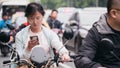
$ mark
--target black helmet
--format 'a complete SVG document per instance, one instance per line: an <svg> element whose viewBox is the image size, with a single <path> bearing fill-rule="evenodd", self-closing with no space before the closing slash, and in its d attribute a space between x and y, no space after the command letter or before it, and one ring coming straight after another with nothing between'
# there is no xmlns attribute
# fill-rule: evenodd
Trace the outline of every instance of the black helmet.
<svg viewBox="0 0 120 68"><path fill-rule="evenodd" d="M6 32L0 32L0 41L5 43L9 41L10 39L10 35Z"/></svg>
<svg viewBox="0 0 120 68"><path fill-rule="evenodd" d="M2 13L2 17L5 16L9 16L9 13L6 11Z"/></svg>
<svg viewBox="0 0 120 68"><path fill-rule="evenodd" d="M74 35L74 33L71 27L67 27L66 29L65 27L65 30L63 34L63 37L68 40L72 39Z"/></svg>

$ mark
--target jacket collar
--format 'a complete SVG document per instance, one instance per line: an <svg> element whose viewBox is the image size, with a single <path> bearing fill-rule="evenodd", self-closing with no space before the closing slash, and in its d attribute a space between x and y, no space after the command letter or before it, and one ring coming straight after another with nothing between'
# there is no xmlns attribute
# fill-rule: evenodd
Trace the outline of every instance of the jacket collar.
<svg viewBox="0 0 120 68"><path fill-rule="evenodd" d="M95 26L97 29L99 33L104 34L114 34L114 33L110 27L107 23L108 23L107 20L107 15L108 17L107 13L105 14L103 14L98 21L99 22L97 22L92 26Z"/></svg>
<svg viewBox="0 0 120 68"><path fill-rule="evenodd" d="M26 39L28 38L29 28L30 30L30 24L29 26L25 27L22 33L23 34L22 37L25 41L24 42L23 40L24 44L28 42L27 41ZM41 26L43 31L45 31L46 28L43 26ZM46 32L47 32L47 31L46 30Z"/></svg>
<svg viewBox="0 0 120 68"><path fill-rule="evenodd" d="M30 25L26 27L25 29L26 33L25 31L26 34L24 35L28 35L30 27ZM46 29L45 27L41 25L40 27L41 27L44 32Z"/></svg>

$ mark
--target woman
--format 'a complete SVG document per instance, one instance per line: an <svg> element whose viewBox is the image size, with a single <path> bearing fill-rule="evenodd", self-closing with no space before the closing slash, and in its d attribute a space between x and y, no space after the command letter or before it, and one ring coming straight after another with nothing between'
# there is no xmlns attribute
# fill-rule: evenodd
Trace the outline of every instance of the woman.
<svg viewBox="0 0 120 68"><path fill-rule="evenodd" d="M42 23L43 17L45 13L43 8L40 4L36 3L32 3L28 4L28 5L25 11L25 15L27 18L29 24L30 25L26 27L19 32L17 34L15 38L16 49L21 58L28 58L30 57L30 53L31 49L35 46L40 46L45 49L48 54L49 55L51 56L50 50L51 52L51 46L56 49L59 53L63 61L68 61L70 60L70 56L69 58L68 52L64 46L63 48L63 45L60 41L57 35L55 34L57 33L55 33L49 29L41 25ZM31 40L31 37L34 36L38 38L39 39L33 40Z"/></svg>

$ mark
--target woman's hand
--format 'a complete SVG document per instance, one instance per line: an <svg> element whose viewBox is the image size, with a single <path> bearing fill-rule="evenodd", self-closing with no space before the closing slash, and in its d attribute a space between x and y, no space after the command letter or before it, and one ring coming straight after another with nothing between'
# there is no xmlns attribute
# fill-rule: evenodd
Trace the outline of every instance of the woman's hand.
<svg viewBox="0 0 120 68"><path fill-rule="evenodd" d="M63 62L69 62L71 60L69 55L67 54L63 54L62 57L61 57Z"/></svg>
<svg viewBox="0 0 120 68"><path fill-rule="evenodd" d="M39 41L37 40L30 40L29 42L28 40L28 44L27 49L28 51L32 51L31 50L34 46L39 45Z"/></svg>

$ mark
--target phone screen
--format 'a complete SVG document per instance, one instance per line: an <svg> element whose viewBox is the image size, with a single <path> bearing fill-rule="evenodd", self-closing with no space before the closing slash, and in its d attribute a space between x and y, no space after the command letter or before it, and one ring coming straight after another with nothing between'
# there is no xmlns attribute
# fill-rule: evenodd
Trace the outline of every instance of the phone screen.
<svg viewBox="0 0 120 68"><path fill-rule="evenodd" d="M38 40L38 36L30 36L30 40Z"/></svg>

